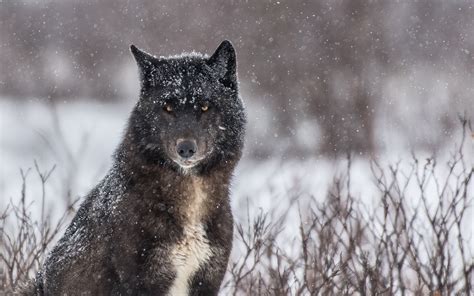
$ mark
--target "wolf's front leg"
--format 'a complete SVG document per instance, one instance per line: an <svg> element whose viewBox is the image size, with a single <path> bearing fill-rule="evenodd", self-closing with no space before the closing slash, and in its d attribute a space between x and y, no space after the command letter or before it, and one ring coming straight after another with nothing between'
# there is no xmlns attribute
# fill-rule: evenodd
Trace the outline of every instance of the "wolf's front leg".
<svg viewBox="0 0 474 296"><path fill-rule="evenodd" d="M207 263L198 270L194 276L190 285L190 291L189 295L195 296L214 295L218 295L221 283L225 274L227 265L228 258L228 254L222 254L225 252L221 252L221 254L212 256Z"/></svg>

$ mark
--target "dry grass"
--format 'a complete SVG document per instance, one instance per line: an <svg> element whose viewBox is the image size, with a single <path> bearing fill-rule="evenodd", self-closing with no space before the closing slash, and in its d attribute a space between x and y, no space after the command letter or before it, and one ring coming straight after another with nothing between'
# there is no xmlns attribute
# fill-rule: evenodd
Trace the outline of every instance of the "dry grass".
<svg viewBox="0 0 474 296"><path fill-rule="evenodd" d="M30 203L28 205L26 196L28 179L33 170L20 170L20 175L22 180L21 197L17 204L10 202L0 215L0 292L5 293L10 293L25 284L28 280L33 278L36 272L41 265L48 249L55 240L61 234L65 224L69 219L78 200L72 202L65 213L56 221L52 222L50 216L45 214L46 184L55 168L42 172L35 161L33 173L37 175L41 182L41 189L37 198L41 202L40 217L39 221L31 219Z"/></svg>
<svg viewBox="0 0 474 296"><path fill-rule="evenodd" d="M290 249L278 243L278 237L283 235L283 230L296 222L285 217L270 222L268 214L262 213L244 225L237 225L234 247L238 250L231 263L223 287L226 294L239 295L466 295L473 295L474 269L474 258L472 252L472 204L474 197L472 178L474 171L463 155L464 140L471 129L467 121L462 120L463 133L462 141L447 163L439 164L433 157L422 161L413 156L409 169L404 171L398 163L385 168L376 161L372 161L372 173L378 192L379 204L369 207L351 194L351 162L349 157L346 174L334 180L324 202L320 203L312 196L292 202L300 214L299 225L299 235ZM445 166L442 170L445 174L439 174L438 166Z"/></svg>
<svg viewBox="0 0 474 296"><path fill-rule="evenodd" d="M234 251L222 289L225 295L351 295L355 294L364 295L473 295L474 263L471 238L472 204L474 198L472 177L474 172L463 153L464 141L472 131L468 121L462 120L463 135L462 141L446 163L438 163L434 157L419 161L414 155L408 170L399 164L384 166L373 160L371 168L374 182L378 191L378 204L369 206L351 192L351 161L349 157L346 173L339 178L335 178L323 202L317 202L313 196L307 194L293 198L292 209L300 215L298 220L285 213L276 218L274 214L261 212L255 218L248 214L248 220L236 225ZM61 232L76 203L72 204L60 219L54 222L44 213L45 185L53 169L42 173L36 164L34 170L21 172L23 183L20 203L10 205L0 215L0 291L6 293L14 291L25 280L32 277L44 259L45 253ZM25 195L28 175L33 172L41 178L42 190L35 199L41 202L41 221L32 221ZM298 230L288 245L282 245L288 234L290 226Z"/></svg>

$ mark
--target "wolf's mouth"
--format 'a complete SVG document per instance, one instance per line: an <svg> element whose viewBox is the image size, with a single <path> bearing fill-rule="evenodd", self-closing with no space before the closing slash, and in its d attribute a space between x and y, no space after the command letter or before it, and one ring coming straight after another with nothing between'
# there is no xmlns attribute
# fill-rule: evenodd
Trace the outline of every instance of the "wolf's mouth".
<svg viewBox="0 0 474 296"><path fill-rule="evenodd" d="M203 159L189 160L175 160L173 159L174 162L178 164L181 168L185 169L189 169L197 165Z"/></svg>
<svg viewBox="0 0 474 296"><path fill-rule="evenodd" d="M183 169L190 169L194 167L200 163L205 159L211 154L213 150L212 150L198 158L194 158L186 159L179 158L177 159L173 157L171 159Z"/></svg>
<svg viewBox="0 0 474 296"><path fill-rule="evenodd" d="M180 165L181 166L185 168L189 168L195 166L200 161L196 160L186 160L179 163Z"/></svg>

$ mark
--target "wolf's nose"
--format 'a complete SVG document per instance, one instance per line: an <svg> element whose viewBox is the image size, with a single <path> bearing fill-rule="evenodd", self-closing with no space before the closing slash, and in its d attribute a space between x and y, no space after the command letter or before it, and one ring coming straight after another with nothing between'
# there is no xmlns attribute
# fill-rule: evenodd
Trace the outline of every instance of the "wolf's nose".
<svg viewBox="0 0 474 296"><path fill-rule="evenodd" d="M181 157L186 159L191 157L195 154L197 150L197 146L195 141L191 140L182 140L177 143L177 151L178 153Z"/></svg>

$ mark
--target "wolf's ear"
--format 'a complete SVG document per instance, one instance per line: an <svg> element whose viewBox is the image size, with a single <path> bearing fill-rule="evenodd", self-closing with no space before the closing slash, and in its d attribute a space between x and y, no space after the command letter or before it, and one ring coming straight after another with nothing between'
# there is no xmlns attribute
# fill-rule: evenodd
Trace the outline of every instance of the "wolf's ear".
<svg viewBox="0 0 474 296"><path fill-rule="evenodd" d="M236 68L236 56L234 48L229 40L224 40L216 50L212 56L208 59L207 63L215 72L219 78L220 81L225 85L233 88L237 85Z"/></svg>
<svg viewBox="0 0 474 296"><path fill-rule="evenodd" d="M153 62L153 61L157 59L153 56L139 49L135 46L133 44L130 46L130 50L134 57L139 67L140 73L140 77L143 81L147 76L147 75L151 73L154 67Z"/></svg>

